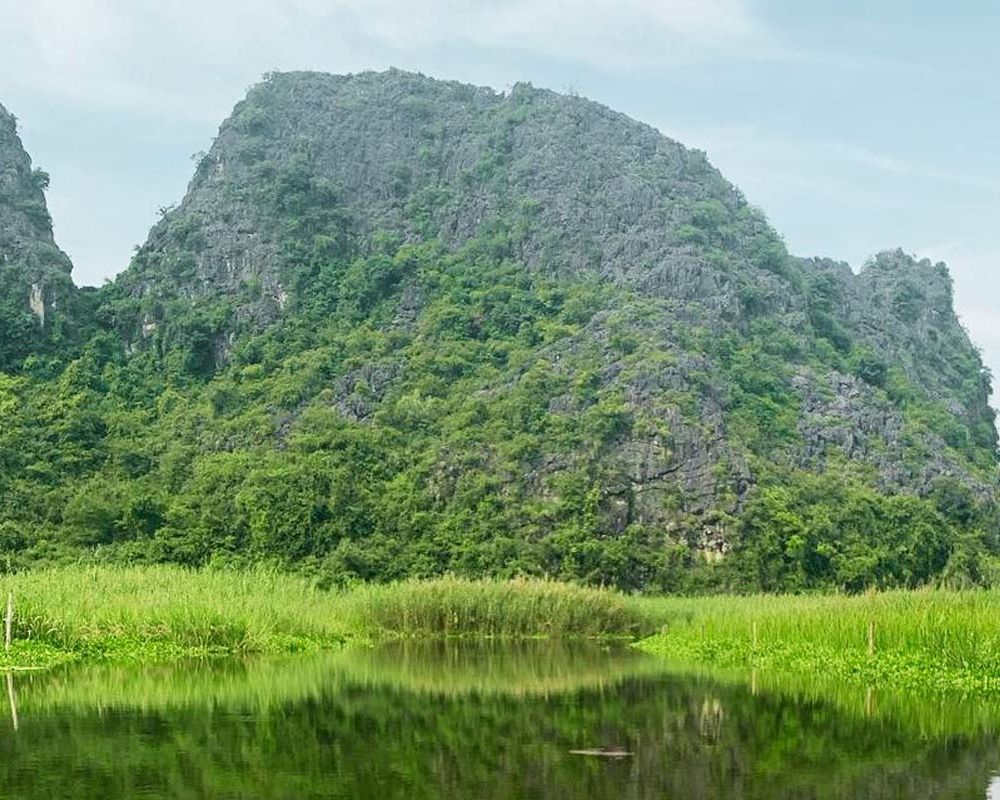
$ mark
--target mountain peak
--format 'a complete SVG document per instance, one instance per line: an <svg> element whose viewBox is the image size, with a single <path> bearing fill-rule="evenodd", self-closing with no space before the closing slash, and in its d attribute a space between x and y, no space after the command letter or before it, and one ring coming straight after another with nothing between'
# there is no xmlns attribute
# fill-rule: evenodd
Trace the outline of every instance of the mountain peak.
<svg viewBox="0 0 1000 800"><path fill-rule="evenodd" d="M289 214L288 202L324 205L337 220L337 235L363 251L377 234L413 241L432 237L455 249L498 223L517 234L510 254L548 275L594 275L663 295L714 293L718 303L734 303L718 260L705 259L701 243L725 244L727 255L742 263L767 262L780 273L784 257L777 235L698 151L689 150L652 129L594 102L520 85L506 95L486 89L395 70L346 76L307 72L275 73L250 91L222 127L181 205L156 227L134 271L140 293L173 292L174 280L162 281L147 262L152 254L192 262L194 282L184 291L199 294L233 290L248 280L265 287L261 305L250 314L267 321L274 316L268 300L286 293L272 222ZM761 277L771 301L780 302L779 282ZM194 247L183 239L188 228L200 232ZM319 231L329 220L309 222Z"/></svg>
<svg viewBox="0 0 1000 800"><path fill-rule="evenodd" d="M70 310L76 305L75 290L70 279L71 265L69 259L55 244L44 192L48 185L48 174L34 168L18 134L15 117L0 105L0 369L14 367L29 353L50 350L63 340L74 323L61 312Z"/></svg>

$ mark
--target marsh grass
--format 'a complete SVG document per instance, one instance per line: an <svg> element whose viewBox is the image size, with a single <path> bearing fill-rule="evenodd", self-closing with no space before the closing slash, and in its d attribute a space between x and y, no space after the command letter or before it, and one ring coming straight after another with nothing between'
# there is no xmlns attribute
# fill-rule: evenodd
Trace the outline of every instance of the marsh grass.
<svg viewBox="0 0 1000 800"><path fill-rule="evenodd" d="M426 639L637 638L661 631L640 643L640 648L678 662L824 677L870 687L948 691L1000 696L1000 591L916 591L850 596L778 596L675 598L629 597L613 591L542 580L481 581L452 578L362 586L338 594L317 589L306 579L262 568L249 571L194 571L165 566L133 567L80 566L12 575L0 580L0 597L12 590L16 599L14 642L10 652L0 650L0 668L49 666L73 660L156 662L193 656L275 654L338 648L346 643ZM874 655L869 653L868 630L874 625Z"/></svg>
<svg viewBox="0 0 1000 800"><path fill-rule="evenodd" d="M362 586L340 598L339 606L351 629L381 638L480 637L484 638L573 637L633 637L652 632L657 627L643 606L614 591L545 580L480 581L456 578Z"/></svg>
<svg viewBox="0 0 1000 800"><path fill-rule="evenodd" d="M82 566L10 575L0 582L2 594L12 590L16 599L15 644L9 653L0 650L0 667L42 667L70 660L160 661L192 656L293 652L337 647L349 641L362 642L389 639L458 637L507 638L633 637L656 629L635 603L614 591L586 588L550 581L475 581L450 578L361 587L339 594L317 589L305 579L265 569L246 571L194 571L168 566L126 567Z"/></svg>
<svg viewBox="0 0 1000 800"><path fill-rule="evenodd" d="M261 569L247 572L213 571L190 571L174 567L157 566L140 568L76 567L19 574L4 579L1 588L13 590L16 602L14 637L18 645L5 660L16 663L25 658L18 648L48 664L54 651L94 659L161 659L184 655L239 654L293 651L341 643L346 638L336 615L330 612L330 596L313 588L304 580Z"/></svg>
<svg viewBox="0 0 1000 800"><path fill-rule="evenodd" d="M664 632L641 643L642 649L675 659L726 667L754 667L831 677L868 686L1000 694L1000 591L965 591L919 590L848 596L774 596L649 599L645 610L664 621ZM874 654L869 654L869 625L874 629Z"/></svg>

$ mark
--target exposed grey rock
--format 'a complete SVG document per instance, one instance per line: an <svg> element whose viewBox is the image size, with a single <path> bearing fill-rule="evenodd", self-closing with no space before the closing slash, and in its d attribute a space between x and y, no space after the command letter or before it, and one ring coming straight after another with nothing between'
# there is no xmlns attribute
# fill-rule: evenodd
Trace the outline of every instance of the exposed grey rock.
<svg viewBox="0 0 1000 800"><path fill-rule="evenodd" d="M0 311L0 338L5 340L0 348L0 369L16 367L21 358L71 334L76 321L73 316L77 301L70 276L71 266L68 258L55 244L44 195L49 176L34 169L17 133L16 119L0 105L0 298L7 311ZM30 316L32 324L25 324Z"/></svg>
<svg viewBox="0 0 1000 800"><path fill-rule="evenodd" d="M221 127L217 140L197 171L184 201L157 225L134 268L122 278L124 285L140 295L181 293L190 297L236 293L249 282L261 286L259 298L245 304L244 317L265 323L274 317L273 299L288 291L279 269L282 259L266 198L254 190L263 175L301 159L311 178L343 203L352 236L363 242L376 231L396 231L407 241L433 235L455 248L481 232L502 210L519 215L523 227L516 257L544 271L567 275L593 273L661 296L694 300L730 314L739 313L738 278L678 239L678 230L691 221L690 203L713 199L730 212L751 212L739 192L710 165L702 152L690 150L647 127L598 104L519 84L509 94L393 71L345 76L305 73L278 74L253 90ZM747 257L745 240L727 243L736 265ZM780 295L778 278L759 276L769 295ZM179 262L190 264L191 278L178 284L175 273Z"/></svg>

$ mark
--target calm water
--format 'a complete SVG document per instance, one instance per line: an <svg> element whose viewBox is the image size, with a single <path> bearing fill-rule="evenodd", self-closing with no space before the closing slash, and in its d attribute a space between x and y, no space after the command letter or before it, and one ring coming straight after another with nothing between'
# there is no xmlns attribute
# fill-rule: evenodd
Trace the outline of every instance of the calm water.
<svg viewBox="0 0 1000 800"><path fill-rule="evenodd" d="M1000 754L990 709L884 698L870 692L826 693L774 685L757 675L714 679L665 673L662 664L631 653L590 647L437 644L382 649L276 661L203 664L153 669L81 669L9 680L0 692L7 697L0 742L0 796L15 798L357 798L391 799L602 798L1000 798ZM615 758L571 752L614 748L632 754Z"/></svg>

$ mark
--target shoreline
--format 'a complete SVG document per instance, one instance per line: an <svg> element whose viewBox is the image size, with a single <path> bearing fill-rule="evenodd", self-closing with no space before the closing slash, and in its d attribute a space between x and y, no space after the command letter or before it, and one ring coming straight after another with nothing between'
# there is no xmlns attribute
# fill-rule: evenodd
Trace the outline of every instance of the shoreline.
<svg viewBox="0 0 1000 800"><path fill-rule="evenodd" d="M188 570L176 567L77 567L7 575L4 588L14 593L16 608L10 651L0 649L0 672L38 671L71 664L158 664L190 659L307 654L396 640L449 639L507 640L580 639L623 643L667 662L716 669L758 670L792 678L829 678L850 686L988 698L1000 695L1000 590L919 590L860 595L641 597L547 580L479 581L451 577L366 586L335 592L318 589L304 578L264 569L245 571Z"/></svg>

